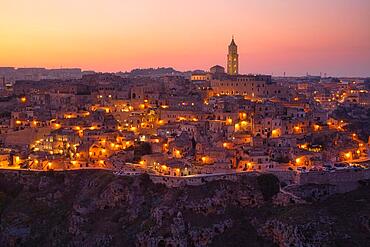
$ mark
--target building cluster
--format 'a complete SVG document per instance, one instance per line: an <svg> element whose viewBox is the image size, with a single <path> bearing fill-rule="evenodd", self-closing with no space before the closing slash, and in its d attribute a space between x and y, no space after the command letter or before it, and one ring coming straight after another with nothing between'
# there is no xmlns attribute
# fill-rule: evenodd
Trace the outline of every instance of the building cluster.
<svg viewBox="0 0 370 247"><path fill-rule="evenodd" d="M188 176L198 174L207 174L256 171L288 171L307 172L320 170L366 168L358 162L367 160L369 144L347 129L348 121L334 117L332 113L339 105L360 105L366 108L370 107L369 94L363 79L353 79L333 80L317 78L276 78L266 75L240 75L237 48L234 40L230 43L226 73L222 66L216 65L205 73L193 74L190 79L182 76L125 77L109 74L91 74L82 76L80 71L71 71L67 78L55 80L36 80L32 77L22 77L5 90L11 91L11 96L2 99L0 114L0 167L5 168L47 170L102 168L151 173L166 176ZM78 73L81 77L69 79Z"/></svg>
<svg viewBox="0 0 370 247"><path fill-rule="evenodd" d="M14 83L19 80L27 80L34 81L47 80L47 79L51 80L53 79L58 80L81 79L83 74L88 74L93 73L88 71L82 71L78 68L65 68L57 69L35 68L24 68L4 67L0 67L0 90L6 90L6 89L10 90Z"/></svg>

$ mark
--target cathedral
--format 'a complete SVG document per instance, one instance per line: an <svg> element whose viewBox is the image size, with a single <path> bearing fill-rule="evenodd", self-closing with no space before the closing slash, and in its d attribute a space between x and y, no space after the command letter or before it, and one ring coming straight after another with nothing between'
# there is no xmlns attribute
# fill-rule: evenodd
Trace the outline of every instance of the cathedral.
<svg viewBox="0 0 370 247"><path fill-rule="evenodd" d="M233 37L231 42L228 48L227 63L227 73L230 75L238 75L239 65L238 60L237 45L235 44L234 37Z"/></svg>
<svg viewBox="0 0 370 247"><path fill-rule="evenodd" d="M254 99L274 97L285 97L288 92L286 87L282 87L277 83L272 81L271 75L255 75L249 74L243 75L239 74L239 57L237 49L238 48L233 37L229 46L228 45L227 65L227 69L219 65L212 66L208 73L193 73L190 80L198 82L199 88L202 88L207 91L209 97L225 95L232 96L241 96L247 99Z"/></svg>

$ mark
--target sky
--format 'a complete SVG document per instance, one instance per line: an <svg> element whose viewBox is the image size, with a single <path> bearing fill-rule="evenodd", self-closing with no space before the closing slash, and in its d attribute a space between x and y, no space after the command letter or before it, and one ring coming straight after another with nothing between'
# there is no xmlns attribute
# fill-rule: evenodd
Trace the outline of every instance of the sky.
<svg viewBox="0 0 370 247"><path fill-rule="evenodd" d="M161 67L173 67L181 71L199 69L207 70L215 64L226 65L227 48L233 35L238 46L240 73L264 73L276 75L298 75L326 73L333 76L370 76L370 0L178 0L0 0L0 66L57 68L64 67L79 67L83 69L109 72L128 71L134 68Z"/></svg>

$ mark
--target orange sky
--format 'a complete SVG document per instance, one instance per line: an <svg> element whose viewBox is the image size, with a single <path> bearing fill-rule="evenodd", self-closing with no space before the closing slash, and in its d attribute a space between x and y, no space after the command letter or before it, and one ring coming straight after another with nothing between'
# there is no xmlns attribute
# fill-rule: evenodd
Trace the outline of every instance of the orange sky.
<svg viewBox="0 0 370 247"><path fill-rule="evenodd" d="M370 76L370 0L189 0L185 1L169 0L1 0L0 5L0 66L31 67L78 67L100 71L124 71L139 67L172 66L179 70L206 69L215 64L225 65L227 48L233 33L239 48L241 73L272 73L280 76L284 71L289 75L326 72L330 75L351 75Z"/></svg>

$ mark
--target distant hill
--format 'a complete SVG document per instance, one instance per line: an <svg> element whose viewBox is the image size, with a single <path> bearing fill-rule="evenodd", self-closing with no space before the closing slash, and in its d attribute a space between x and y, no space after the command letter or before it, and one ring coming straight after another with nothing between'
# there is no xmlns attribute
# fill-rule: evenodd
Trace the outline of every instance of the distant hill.
<svg viewBox="0 0 370 247"><path fill-rule="evenodd" d="M158 68L142 68L134 69L129 72L120 72L116 73L116 75L124 77L156 77L170 75L177 75L179 76L190 77L192 73L198 73L203 72L202 70L190 71L183 72L181 71L175 70L174 68L170 67L160 67Z"/></svg>

